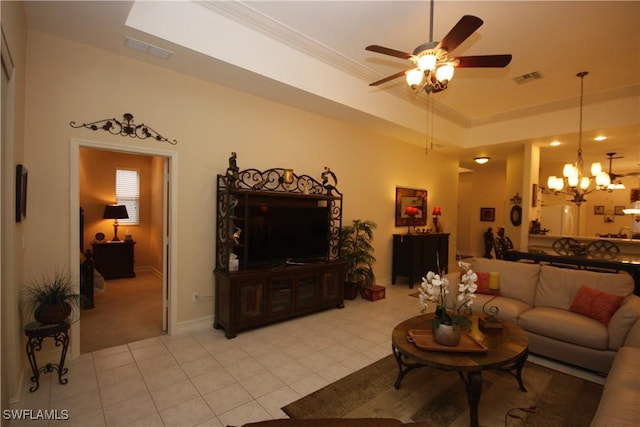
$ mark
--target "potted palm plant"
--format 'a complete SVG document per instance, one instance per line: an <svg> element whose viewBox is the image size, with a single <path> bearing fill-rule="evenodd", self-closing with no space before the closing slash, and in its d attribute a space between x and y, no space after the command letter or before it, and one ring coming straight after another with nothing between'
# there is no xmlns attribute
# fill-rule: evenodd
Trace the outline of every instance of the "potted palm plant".
<svg viewBox="0 0 640 427"><path fill-rule="evenodd" d="M76 288L71 273L62 271L56 271L53 275L43 274L41 278L33 281L25 288L21 292L21 310L24 316L31 314L39 322L45 324L57 323L66 320L71 315L72 311L77 313L80 307L80 301L81 297L75 290Z"/></svg>
<svg viewBox="0 0 640 427"><path fill-rule="evenodd" d="M340 233L340 258L346 262L345 277L345 298L352 300L356 298L361 287L372 285L376 279L373 270L376 259L373 254L374 250L372 245L373 237L373 231L377 226L374 222L367 220L360 220L356 219L349 225L342 227Z"/></svg>

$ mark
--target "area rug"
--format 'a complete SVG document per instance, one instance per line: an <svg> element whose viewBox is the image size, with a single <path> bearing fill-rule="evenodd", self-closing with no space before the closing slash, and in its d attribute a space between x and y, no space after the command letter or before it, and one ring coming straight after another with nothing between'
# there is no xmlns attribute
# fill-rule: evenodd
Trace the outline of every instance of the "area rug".
<svg viewBox="0 0 640 427"><path fill-rule="evenodd" d="M334 417L341 418L372 417L387 417L396 418L404 422L424 421L429 422L435 427L467 427L469 423L469 412L465 386L458 374L425 367L411 372L406 375L398 391L393 387L398 371L395 358L390 355L282 408L289 417L298 419ZM545 427L588 426L595 413L604 386L527 362L522 373L527 392L521 392L515 379L510 373L489 371L483 373L483 386L479 408L479 418L481 426L528 426ZM534 408L533 412L522 410Z"/></svg>

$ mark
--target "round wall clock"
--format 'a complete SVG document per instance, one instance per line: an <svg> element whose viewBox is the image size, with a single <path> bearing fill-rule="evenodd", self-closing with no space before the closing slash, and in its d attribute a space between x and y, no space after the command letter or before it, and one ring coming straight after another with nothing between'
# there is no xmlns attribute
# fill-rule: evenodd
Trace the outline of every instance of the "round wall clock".
<svg viewBox="0 0 640 427"><path fill-rule="evenodd" d="M513 226L520 226L522 221L522 207L519 205L514 205L511 210L510 215L510 220Z"/></svg>
<svg viewBox="0 0 640 427"><path fill-rule="evenodd" d="M99 232L95 234L95 239L98 241L103 241L105 238L105 234L101 232Z"/></svg>

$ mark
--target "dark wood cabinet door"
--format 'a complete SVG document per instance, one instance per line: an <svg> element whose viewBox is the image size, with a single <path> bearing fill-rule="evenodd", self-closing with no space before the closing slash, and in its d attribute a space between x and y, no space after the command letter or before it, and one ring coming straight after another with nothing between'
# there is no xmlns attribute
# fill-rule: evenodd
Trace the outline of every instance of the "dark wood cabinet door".
<svg viewBox="0 0 640 427"><path fill-rule="evenodd" d="M408 278L409 282L409 287L412 288L415 281L419 282L428 271L443 272L448 269L448 246L449 234L445 233L429 233L427 234L397 234L393 236L392 284L396 283L397 276L403 276Z"/></svg>
<svg viewBox="0 0 640 427"><path fill-rule="evenodd" d="M135 277L134 266L134 252L135 242L131 241L120 241L118 242L92 243L94 265L97 270L103 275L106 280L121 278L130 278Z"/></svg>
<svg viewBox="0 0 640 427"><path fill-rule="evenodd" d="M289 266L283 269L274 269L239 272L216 271L215 312L214 328L224 328L227 339L235 337L238 331L333 307L343 308L343 286L345 274L345 263L341 260L298 266Z"/></svg>

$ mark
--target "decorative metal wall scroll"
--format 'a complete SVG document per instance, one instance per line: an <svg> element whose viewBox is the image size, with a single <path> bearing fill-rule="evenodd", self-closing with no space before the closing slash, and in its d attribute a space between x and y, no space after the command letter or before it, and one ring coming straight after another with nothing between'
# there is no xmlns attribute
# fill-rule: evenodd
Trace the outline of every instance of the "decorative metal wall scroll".
<svg viewBox="0 0 640 427"><path fill-rule="evenodd" d="M135 124L133 120L133 115L129 113L124 113L122 122L114 118L101 120L90 123L84 123L80 125L76 125L75 121L70 121L70 127L77 128L83 127L95 131L99 129L105 130L114 135L129 136L127 137L143 139L152 138L158 141L166 142L172 145L176 145L178 141L167 139L152 128L143 123L138 125Z"/></svg>

